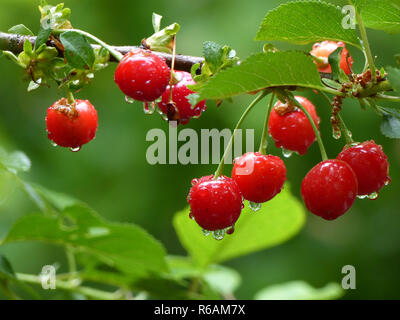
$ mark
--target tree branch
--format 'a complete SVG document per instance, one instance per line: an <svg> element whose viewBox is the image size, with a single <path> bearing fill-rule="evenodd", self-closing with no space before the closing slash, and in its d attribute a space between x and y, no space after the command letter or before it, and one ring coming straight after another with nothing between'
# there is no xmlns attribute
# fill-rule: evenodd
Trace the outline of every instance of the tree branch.
<svg viewBox="0 0 400 320"><path fill-rule="evenodd" d="M33 46L37 37L29 36L23 36L15 34L11 34L0 32L0 50L5 50L13 52L15 55L23 51L23 45L26 39L29 39ZM204 61L203 57L198 57L182 55L177 54L175 58L175 69L190 72L193 65L198 63L201 65ZM139 48L138 46L113 46L114 49L124 55L130 51ZM167 64L170 66L172 59L172 55L167 53L159 52L153 52L160 57L165 58ZM51 40L46 43L50 46L56 47L55 43ZM109 60L115 62L116 60L111 56ZM99 45L93 45L94 48L99 48Z"/></svg>

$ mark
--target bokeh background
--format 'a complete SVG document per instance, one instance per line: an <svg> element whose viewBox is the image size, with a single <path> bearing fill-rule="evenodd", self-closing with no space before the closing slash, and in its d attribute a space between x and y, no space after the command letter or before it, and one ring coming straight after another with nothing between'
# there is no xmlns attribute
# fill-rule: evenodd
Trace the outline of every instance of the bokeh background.
<svg viewBox="0 0 400 320"><path fill-rule="evenodd" d="M114 64L97 74L93 84L77 94L78 98L88 99L97 107L100 124L96 139L76 153L52 146L46 137L44 120L46 109L63 94L55 88L43 88L28 94L21 78L22 71L8 60L0 59L0 145L9 150L21 149L32 159L32 170L24 178L60 192L68 193L86 202L104 217L114 221L133 222L145 228L163 243L170 254L185 254L172 227L172 214L186 206L186 198L191 178L209 174L215 170L215 165L149 165L146 161L146 149L151 143L145 141L146 133L153 128L169 129L158 115L145 116L139 103L127 104L113 80ZM336 221L327 222L308 213L306 225L298 235L283 245L234 260L226 264L242 273L243 283L237 294L238 298L248 299L265 286L295 280L305 280L318 288L331 281L341 282L341 267L348 264L355 265L357 272L357 289L346 291L345 299L400 299L400 199L400 142L386 138L379 131L380 119L372 110L362 111L357 103L345 102L343 114L357 141L372 139L383 146L390 159L392 184L382 191L378 200L357 200L351 211ZM208 40L231 45L242 59L262 49L262 44L253 40L262 18L268 10L287 1L198 0L189 2L184 0L167 0L148 1L64 0L66 6L72 9L72 23L75 27L86 30L115 45L135 45L152 33L151 16L154 11L164 16L164 25L177 21L181 24L177 47L179 53L201 55L203 42ZM39 273L43 265L65 261L63 252L52 246L22 243L1 247L0 252L7 255L18 272ZM219 108L210 102L207 110L200 119L192 121L188 126L197 130L204 128L232 128L252 97L239 97L232 103L226 102ZM4 31L16 24L23 23L36 32L39 26L38 2L29 0L0 0L0 30ZM36 210L22 192L16 189L10 196L2 196L0 210L0 238L18 217ZM307 171L321 159L315 143L305 157L294 156L286 160L289 181L296 196L300 197L300 183ZM381 32L369 30L370 43L380 66L395 65L394 54L399 53L399 36L391 36ZM322 121L321 130L329 155L334 158L343 146L343 140L337 141L332 138L329 123L330 108L322 98L309 91L306 95L315 103ZM261 132L266 107L258 106L245 122L244 128L256 128L256 144ZM363 66L363 55L351 47L357 71ZM294 46L283 43L275 43L279 48L309 50L312 46ZM270 153L280 155L280 151L271 144ZM329 1L338 4L345 4L340 1Z"/></svg>

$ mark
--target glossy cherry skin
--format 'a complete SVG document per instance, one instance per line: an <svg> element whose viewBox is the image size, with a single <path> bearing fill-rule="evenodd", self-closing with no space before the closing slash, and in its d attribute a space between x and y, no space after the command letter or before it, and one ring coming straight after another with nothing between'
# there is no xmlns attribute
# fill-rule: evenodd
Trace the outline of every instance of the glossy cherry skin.
<svg viewBox="0 0 400 320"><path fill-rule="evenodd" d="M282 115L276 110L286 106L279 100L275 105L271 112L268 124L269 133L275 142L277 147L281 147L288 150L297 152L301 155L305 155L309 147L313 144L316 139L314 131L310 122L305 114L297 107L293 110ZM318 116L314 105L307 99L300 96L295 96L296 100L309 112L318 129L320 119Z"/></svg>
<svg viewBox="0 0 400 320"><path fill-rule="evenodd" d="M315 62L318 68L318 72L328 73L332 73L332 70L328 60L329 56L339 47L343 47L342 54L340 62L340 67L348 76L352 73L351 69L353 64L353 60L345 46L344 42L326 41L322 41L324 42L314 44L310 54L316 57L321 58L325 61L321 63Z"/></svg>
<svg viewBox="0 0 400 320"><path fill-rule="evenodd" d="M184 125L188 123L192 117L199 117L206 109L205 100L200 101L193 109L187 97L189 95L195 93L186 86L188 85L195 84L195 83L190 73L182 71L175 71L175 75L179 80L179 82L173 86L172 93L172 99L177 109L177 113L171 116L171 112L172 111L168 112L168 105L170 98L170 87L168 86L166 90L162 95L162 101L157 105L163 113L167 115L172 118L169 120L175 120L179 123Z"/></svg>
<svg viewBox="0 0 400 320"><path fill-rule="evenodd" d="M115 71L114 80L125 95L136 100L146 102L153 101L160 97L168 85L170 80L170 70L165 61L150 51L139 49L137 49L126 54L119 63Z"/></svg>
<svg viewBox="0 0 400 320"><path fill-rule="evenodd" d="M98 125L98 121L97 112L93 105L87 100L75 100L75 109L68 103L67 99L63 98L54 103L47 111L46 122L48 138L61 147L78 148L92 140L95 136Z"/></svg>
<svg viewBox="0 0 400 320"><path fill-rule="evenodd" d="M358 184L358 195L369 195L376 192L378 193L382 187L390 181L389 174L389 166L388 159L381 146L376 144L372 139L371 141L367 141L351 147L344 147L343 151L337 156L337 159L344 161L349 164L357 176Z"/></svg>
<svg viewBox="0 0 400 320"><path fill-rule="evenodd" d="M244 198L249 201L257 203L262 203L272 199L274 197L282 190L286 177L286 168L284 162L279 157L271 155L263 155L258 152L249 152L235 159L232 174L232 178L237 184Z"/></svg>
<svg viewBox="0 0 400 320"><path fill-rule="evenodd" d="M233 226L239 217L243 207L243 200L238 186L231 178L224 176L218 177L215 181L212 175L192 180L192 187L188 195L187 200L190 205L191 210L190 214L198 224L202 228L209 231L213 231L227 228Z"/></svg>
<svg viewBox="0 0 400 320"><path fill-rule="evenodd" d="M358 185L355 173L347 163L343 161L334 159L323 161L318 164L311 169L303 180L301 187L301 194L304 202L307 208L310 212L327 220L333 220L344 214L352 206L357 195Z"/></svg>

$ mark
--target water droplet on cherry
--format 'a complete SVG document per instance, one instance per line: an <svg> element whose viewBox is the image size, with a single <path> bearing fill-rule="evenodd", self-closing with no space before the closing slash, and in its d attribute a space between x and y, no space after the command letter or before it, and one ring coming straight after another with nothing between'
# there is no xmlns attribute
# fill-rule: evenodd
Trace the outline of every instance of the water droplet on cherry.
<svg viewBox="0 0 400 320"><path fill-rule="evenodd" d="M154 113L155 111L155 105L154 101L152 102L144 102L143 104L143 108L144 112L146 115L150 115Z"/></svg>
<svg viewBox="0 0 400 320"><path fill-rule="evenodd" d="M371 200L375 200L379 197L379 193L378 192L374 192L369 195L368 196L369 199Z"/></svg>
<svg viewBox="0 0 400 320"><path fill-rule="evenodd" d="M337 140L341 138L341 131L336 129L336 130L334 129L332 134L333 138Z"/></svg>
<svg viewBox="0 0 400 320"><path fill-rule="evenodd" d="M249 206L251 210L255 212L261 209L262 203L257 203L249 201Z"/></svg>
<svg viewBox="0 0 400 320"><path fill-rule="evenodd" d="M227 228L226 233L226 234L230 235L234 233L235 229L235 227L233 224L232 226Z"/></svg>
<svg viewBox="0 0 400 320"><path fill-rule="evenodd" d="M128 96L125 96L125 101L130 104L133 104L135 100L132 98Z"/></svg>
<svg viewBox="0 0 400 320"><path fill-rule="evenodd" d="M282 153L285 158L289 158L293 155L293 151L292 151L282 148Z"/></svg>
<svg viewBox="0 0 400 320"><path fill-rule="evenodd" d="M77 152L81 150L81 146L77 146L79 147L74 147L70 148L70 151L73 152Z"/></svg>
<svg viewBox="0 0 400 320"><path fill-rule="evenodd" d="M220 229L222 230L216 230L212 232L212 234L215 240L222 240L224 237L226 232L225 229Z"/></svg>

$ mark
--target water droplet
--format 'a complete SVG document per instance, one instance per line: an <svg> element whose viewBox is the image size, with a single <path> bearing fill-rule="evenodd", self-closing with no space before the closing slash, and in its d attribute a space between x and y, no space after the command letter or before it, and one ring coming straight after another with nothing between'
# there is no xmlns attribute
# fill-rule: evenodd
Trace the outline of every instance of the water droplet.
<svg viewBox="0 0 400 320"><path fill-rule="evenodd" d="M128 96L125 96L125 101L130 104L134 103L135 100L132 98Z"/></svg>
<svg viewBox="0 0 400 320"><path fill-rule="evenodd" d="M249 206L251 210L255 212L261 209L262 203L257 203L249 201Z"/></svg>
<svg viewBox="0 0 400 320"><path fill-rule="evenodd" d="M143 104L143 108L144 112L146 115L150 115L154 113L155 111L155 104L154 102L148 103L150 102L144 102Z"/></svg>
<svg viewBox="0 0 400 320"><path fill-rule="evenodd" d="M233 234L235 230L235 226L233 225L231 226L226 229L226 233L229 235Z"/></svg>
<svg viewBox="0 0 400 320"><path fill-rule="evenodd" d="M293 152L294 151L292 151L282 148L282 153L285 158L290 158L292 156Z"/></svg>
<svg viewBox="0 0 400 320"><path fill-rule="evenodd" d="M202 232L204 236L209 236L211 233L211 231L204 229L202 229Z"/></svg>
<svg viewBox="0 0 400 320"><path fill-rule="evenodd" d="M357 195L357 198L360 199L364 199L368 198L368 195Z"/></svg>
<svg viewBox="0 0 400 320"><path fill-rule="evenodd" d="M379 197L379 193L378 192L374 192L369 195L368 196L369 199L371 200L375 200Z"/></svg>
<svg viewBox="0 0 400 320"><path fill-rule="evenodd" d="M341 132L340 130L336 130L334 129L332 134L333 138L337 140L341 138Z"/></svg>
<svg viewBox="0 0 400 320"><path fill-rule="evenodd" d="M388 176L385 181L384 185L386 186L390 184L391 182L391 178Z"/></svg>
<svg viewBox="0 0 400 320"><path fill-rule="evenodd" d="M54 147L57 147L58 146L55 142L51 141L51 145Z"/></svg>
<svg viewBox="0 0 400 320"><path fill-rule="evenodd" d="M81 150L81 146L76 147L70 148L70 151L75 152L77 152Z"/></svg>
<svg viewBox="0 0 400 320"><path fill-rule="evenodd" d="M216 230L212 232L212 234L215 240L222 240L224 238L225 234L225 229L220 229L222 230Z"/></svg>

